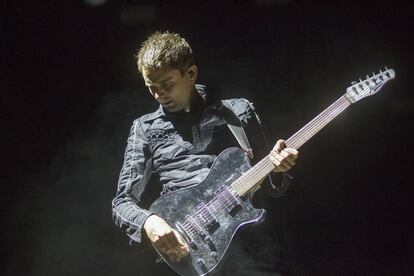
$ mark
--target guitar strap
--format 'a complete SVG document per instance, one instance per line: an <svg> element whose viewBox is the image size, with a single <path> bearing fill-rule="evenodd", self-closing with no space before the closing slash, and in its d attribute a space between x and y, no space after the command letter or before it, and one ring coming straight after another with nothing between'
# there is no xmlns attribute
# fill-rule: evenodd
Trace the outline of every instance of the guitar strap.
<svg viewBox="0 0 414 276"><path fill-rule="evenodd" d="M234 109L229 100L222 100L223 107L226 107L221 110L224 118L229 128L235 137L241 147L248 155L253 160L253 152L248 140L245 132L239 118L236 114ZM281 175L283 184L279 187L275 185L273 180L270 174L268 176L270 186L275 190L279 192L279 196L282 196L286 191L290 184L292 178L288 173L284 173L280 174ZM252 109L260 128L261 133L265 144L264 146L270 151L270 148L266 138L266 136L262 126L261 121L252 104L249 103Z"/></svg>
<svg viewBox="0 0 414 276"><path fill-rule="evenodd" d="M248 139L244 130L241 124L240 120L236 114L234 109L229 100L222 100L222 103L225 108L222 113L225 121L226 121L228 127L235 137L241 147L247 154L252 160L253 158L253 152L252 148L249 143Z"/></svg>

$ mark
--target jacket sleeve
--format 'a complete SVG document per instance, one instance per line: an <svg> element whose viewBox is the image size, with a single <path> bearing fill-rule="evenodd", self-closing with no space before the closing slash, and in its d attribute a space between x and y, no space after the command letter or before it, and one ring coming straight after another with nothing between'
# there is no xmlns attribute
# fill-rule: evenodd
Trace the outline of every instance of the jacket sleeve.
<svg viewBox="0 0 414 276"><path fill-rule="evenodd" d="M113 218L116 225L134 241L141 242L141 234L143 225L145 221L151 214L151 212L138 206L141 196L147 184L152 168L152 158L150 158L149 147L148 143L141 128L139 118L133 124L130 131L125 152L123 165L120 173L116 195L112 202L112 206Z"/></svg>
<svg viewBox="0 0 414 276"><path fill-rule="evenodd" d="M235 102L236 106L234 106L237 111L238 115L245 130L254 154L253 163L256 163L270 153L271 148L268 143L262 125L261 121L252 103L245 99L240 99L240 101ZM279 173L271 172L265 181L261 185L268 195L276 198L284 195L290 185L292 178L294 178L287 173Z"/></svg>

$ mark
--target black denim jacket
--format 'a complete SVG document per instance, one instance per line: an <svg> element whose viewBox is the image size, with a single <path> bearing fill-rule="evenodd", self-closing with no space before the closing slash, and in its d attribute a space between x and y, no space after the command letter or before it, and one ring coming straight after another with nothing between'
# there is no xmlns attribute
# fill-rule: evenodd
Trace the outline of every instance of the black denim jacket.
<svg viewBox="0 0 414 276"><path fill-rule="evenodd" d="M112 203L113 217L116 225L126 232L133 241L141 242L141 230L145 221L151 213L142 204L144 191L154 187L159 189L158 195L162 195L181 188L199 184L205 179L209 172L211 166L219 153L228 147L239 146L235 138L228 128L221 111L223 107L221 101L208 100L205 86L196 85L200 97L192 103L190 113L184 111L171 113L165 112L161 105L155 112L144 115L134 121L130 131L124 157L124 162L120 174L116 196ZM260 124L250 102L242 98L229 100L234 110L247 134L255 156L253 163L257 162L270 151L266 147ZM289 185L291 177L286 174L278 174L280 185L273 185L271 179L261 185L271 196L276 197L283 195Z"/></svg>

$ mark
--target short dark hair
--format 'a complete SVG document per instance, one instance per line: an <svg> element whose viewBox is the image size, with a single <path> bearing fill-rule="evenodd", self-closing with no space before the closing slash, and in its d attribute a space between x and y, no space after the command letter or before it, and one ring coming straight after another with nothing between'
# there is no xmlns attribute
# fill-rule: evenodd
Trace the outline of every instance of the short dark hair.
<svg viewBox="0 0 414 276"><path fill-rule="evenodd" d="M180 70L183 75L188 68L195 63L193 51L187 41L178 34L168 32L170 31L162 32L157 31L149 36L142 44L137 53L136 58L138 69L142 74L143 68L153 69L157 70L165 67L169 67Z"/></svg>

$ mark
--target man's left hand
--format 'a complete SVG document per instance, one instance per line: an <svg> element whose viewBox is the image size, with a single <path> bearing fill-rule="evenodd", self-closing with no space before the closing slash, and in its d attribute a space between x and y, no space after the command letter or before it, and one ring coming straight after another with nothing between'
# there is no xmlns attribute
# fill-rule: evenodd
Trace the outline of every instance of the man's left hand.
<svg viewBox="0 0 414 276"><path fill-rule="evenodd" d="M296 160L298 156L298 152L296 149L290 148L287 147L284 140L278 140L272 151L270 153L269 157L274 164L275 166L276 167L272 170L275 172L285 172L292 168L291 167L295 165L295 160Z"/></svg>

